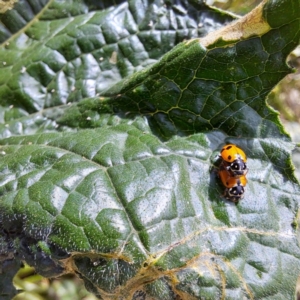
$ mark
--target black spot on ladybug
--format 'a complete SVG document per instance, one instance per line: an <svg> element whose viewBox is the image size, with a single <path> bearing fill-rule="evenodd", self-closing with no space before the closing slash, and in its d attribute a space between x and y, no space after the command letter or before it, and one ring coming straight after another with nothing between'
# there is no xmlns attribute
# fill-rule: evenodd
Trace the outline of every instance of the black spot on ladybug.
<svg viewBox="0 0 300 300"><path fill-rule="evenodd" d="M230 146L228 146L227 145L226 150L228 150L232 148L231 144Z"/></svg>
<svg viewBox="0 0 300 300"><path fill-rule="evenodd" d="M229 160L231 160L231 156L229 154L228 159Z"/></svg>

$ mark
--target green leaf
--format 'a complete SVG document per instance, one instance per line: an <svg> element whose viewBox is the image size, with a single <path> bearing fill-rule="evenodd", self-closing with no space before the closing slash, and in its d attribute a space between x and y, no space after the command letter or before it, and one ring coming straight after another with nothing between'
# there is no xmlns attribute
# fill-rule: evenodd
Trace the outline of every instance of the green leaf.
<svg viewBox="0 0 300 300"><path fill-rule="evenodd" d="M295 277L300 266L298 258L300 253L290 226L299 201L299 186L287 181L277 169L289 166L287 159L281 158L277 165L273 165L274 148L288 148L288 143L271 140L256 139L250 144L244 139L243 149L250 154L249 165L251 169L245 198L237 207L220 199L222 188L217 184L215 176L210 170L213 153L209 148L216 149L225 136L217 132L207 135L201 134L188 138L179 138L166 143L161 142L149 132L142 131L131 125L120 125L113 128L82 131L77 133L46 134L2 139L4 157L0 172L6 174L1 183L2 189L1 211L7 212L2 217L3 229L8 232L14 230L21 239L19 253L24 253L31 265L40 249L33 249L34 241L43 240L47 242L53 255L60 251L57 260L72 254L67 260L72 263L85 279L109 293L114 293L119 285L123 286L121 294L130 294L136 289L141 288L139 281L148 282L166 276L160 284L165 293L171 288L179 293L185 293L198 297L208 295L215 297L220 294L237 295L247 294L249 298L262 298L260 289L275 295L279 293L272 289L274 283L282 282L278 289L286 298L291 292L290 280ZM48 276L58 273L58 265L52 264ZM177 277L180 283L172 283L167 278ZM114 272L119 273L118 278L110 278ZM225 288L225 279L233 282ZM211 273L210 268L217 268L219 272ZM129 279L133 281L130 285L125 285ZM272 270L270 274L270 258L272 262ZM141 275L141 265L145 275ZM44 267L45 259L40 264ZM40 268L43 275L46 271Z"/></svg>
<svg viewBox="0 0 300 300"><path fill-rule="evenodd" d="M89 290L102 299L136 299L141 296L156 299L293 299L300 270L300 250L295 226L300 200L299 185L294 175L290 155L294 147L279 121L277 114L266 105L265 98L274 85L291 70L285 63L287 55L300 41L299 0L265 1L248 15L224 27L234 17L205 5L202 1L154 1L144 2L134 0L118 2L66 1L36 2L37 7L28 10L29 1L22 2L2 16L0 58L0 102L2 109L0 116L0 249L2 273L9 258L14 257L16 262L24 260L43 276L55 277L67 272L79 274ZM217 177L218 153L227 141L238 145L247 153L249 170L245 196L237 205L222 198L224 188ZM8 286L9 292L0 292L0 298L11 299L14 291ZM6 286L11 278L9 274L4 279L0 278L0 286Z"/></svg>
<svg viewBox="0 0 300 300"><path fill-rule="evenodd" d="M212 130L221 128L227 135L265 138L276 135L283 138L286 134L278 131L277 114L266 107L264 100L266 96L278 81L291 70L285 64L286 56L299 44L299 33L291 28L299 28L299 19L294 14L294 20L287 16L286 24L271 28L264 18L269 11L275 11L269 3L270 8L263 11L261 6L246 18L216 33L211 34L203 39L197 39L181 43L166 55L160 62L135 76L124 80L123 84L117 85L103 94L114 97L113 106L115 111L137 114L146 114L153 129L164 138L168 138L176 134L183 135ZM241 30L253 18L253 28ZM259 27L255 27L256 18L260 20ZM224 47L217 47L220 43Z"/></svg>
<svg viewBox="0 0 300 300"><path fill-rule="evenodd" d="M209 12L217 22L209 22L211 17L206 15L205 6L201 0L198 4L184 1L178 5L171 2L167 5L154 1L147 6L142 4L138 1L121 1L112 11L111 1L105 1L96 8L87 1L51 1L34 17L26 6L31 4L25 2L16 5L16 10L5 15L3 19L9 19L10 14L18 13L16 17L10 19L7 30L12 30L17 20L24 19L19 15L21 10L26 15L26 19L34 21L28 24L14 36L4 42L0 50L1 62L3 66L0 73L0 94L5 96L1 103L9 103L31 112L80 100L86 97L94 96L116 83L126 76L131 75L142 68L155 62L182 40L205 35L210 30L233 19L229 16L213 11ZM203 23L199 30L197 21Z"/></svg>

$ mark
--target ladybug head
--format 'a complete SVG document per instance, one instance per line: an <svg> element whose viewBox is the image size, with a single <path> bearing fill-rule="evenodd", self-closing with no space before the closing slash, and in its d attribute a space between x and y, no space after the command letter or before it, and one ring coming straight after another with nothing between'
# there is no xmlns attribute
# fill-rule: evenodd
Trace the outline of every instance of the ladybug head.
<svg viewBox="0 0 300 300"><path fill-rule="evenodd" d="M227 199L233 202L237 203L243 198L244 194L244 187L240 185L237 185L237 186L227 189L225 196Z"/></svg>
<svg viewBox="0 0 300 300"><path fill-rule="evenodd" d="M228 190L228 195L231 197L242 198L244 193L244 187L242 185L238 185L233 187L229 189Z"/></svg>
<svg viewBox="0 0 300 300"><path fill-rule="evenodd" d="M245 162L240 159L237 159L231 163L229 167L231 171L234 175L245 175L247 171L247 167Z"/></svg>

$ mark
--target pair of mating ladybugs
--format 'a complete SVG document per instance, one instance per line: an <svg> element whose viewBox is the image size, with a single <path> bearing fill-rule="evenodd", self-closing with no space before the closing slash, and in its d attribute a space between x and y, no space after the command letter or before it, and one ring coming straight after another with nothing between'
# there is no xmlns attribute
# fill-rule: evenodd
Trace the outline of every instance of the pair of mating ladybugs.
<svg viewBox="0 0 300 300"><path fill-rule="evenodd" d="M246 164L247 158L243 150L233 144L228 144L223 147L219 155L222 161L219 169L218 173L223 185L225 186L224 197L230 201L237 202L243 198L244 192L244 187L246 186L247 182L246 176L248 169Z"/></svg>

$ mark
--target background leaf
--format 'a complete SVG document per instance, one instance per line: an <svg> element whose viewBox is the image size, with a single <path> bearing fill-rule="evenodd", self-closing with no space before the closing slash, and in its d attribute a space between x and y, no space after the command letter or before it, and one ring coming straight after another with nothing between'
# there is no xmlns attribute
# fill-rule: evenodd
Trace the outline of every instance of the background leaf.
<svg viewBox="0 0 300 300"><path fill-rule="evenodd" d="M0 207L1 253L4 265L9 255L33 265L42 276L56 277L66 272L78 273L93 294L104 299L150 297L157 299L243 299L292 299L300 269L300 253L293 222L299 207L299 186L293 174L290 153L294 146L278 121L277 114L266 106L264 99L274 85L291 70L285 64L286 55L299 43L299 0L287 1L269 1L244 18L216 32L209 32L232 20L233 16L206 6L203 2L183 1L166 2L154 1L147 3L136 1L97 4L93 2L51 1L27 13L29 2L20 2L16 9L2 16L3 21L0 78L0 99L2 107L0 174ZM249 172L245 198L237 205L221 198L223 188L216 177L217 155L222 145L227 142L237 143L248 155ZM14 25L7 16L22 20L22 12L27 17ZM2 294L3 299L10 299L9 294ZM177 44L187 38L195 39Z"/></svg>
<svg viewBox="0 0 300 300"><path fill-rule="evenodd" d="M158 60L176 44L184 39L201 36L227 22L232 20L232 17L207 8L202 0L198 4L186 1L165 4L159 1L151 1L148 5L144 5L137 1L122 1L112 10L108 0L100 7L91 6L89 2L79 1L51 1L40 11L35 20L33 13L26 7L30 4L26 1L17 5L18 19L21 19L19 10L24 14L28 14L27 19L36 21L25 25L24 29L11 39L4 42L0 55L5 67L0 74L0 93L4 96L2 102L19 106L30 112L79 100L83 98L93 96L127 76ZM17 22L11 22L6 30L14 31L12 27ZM3 19L9 19L9 15L4 15Z"/></svg>

